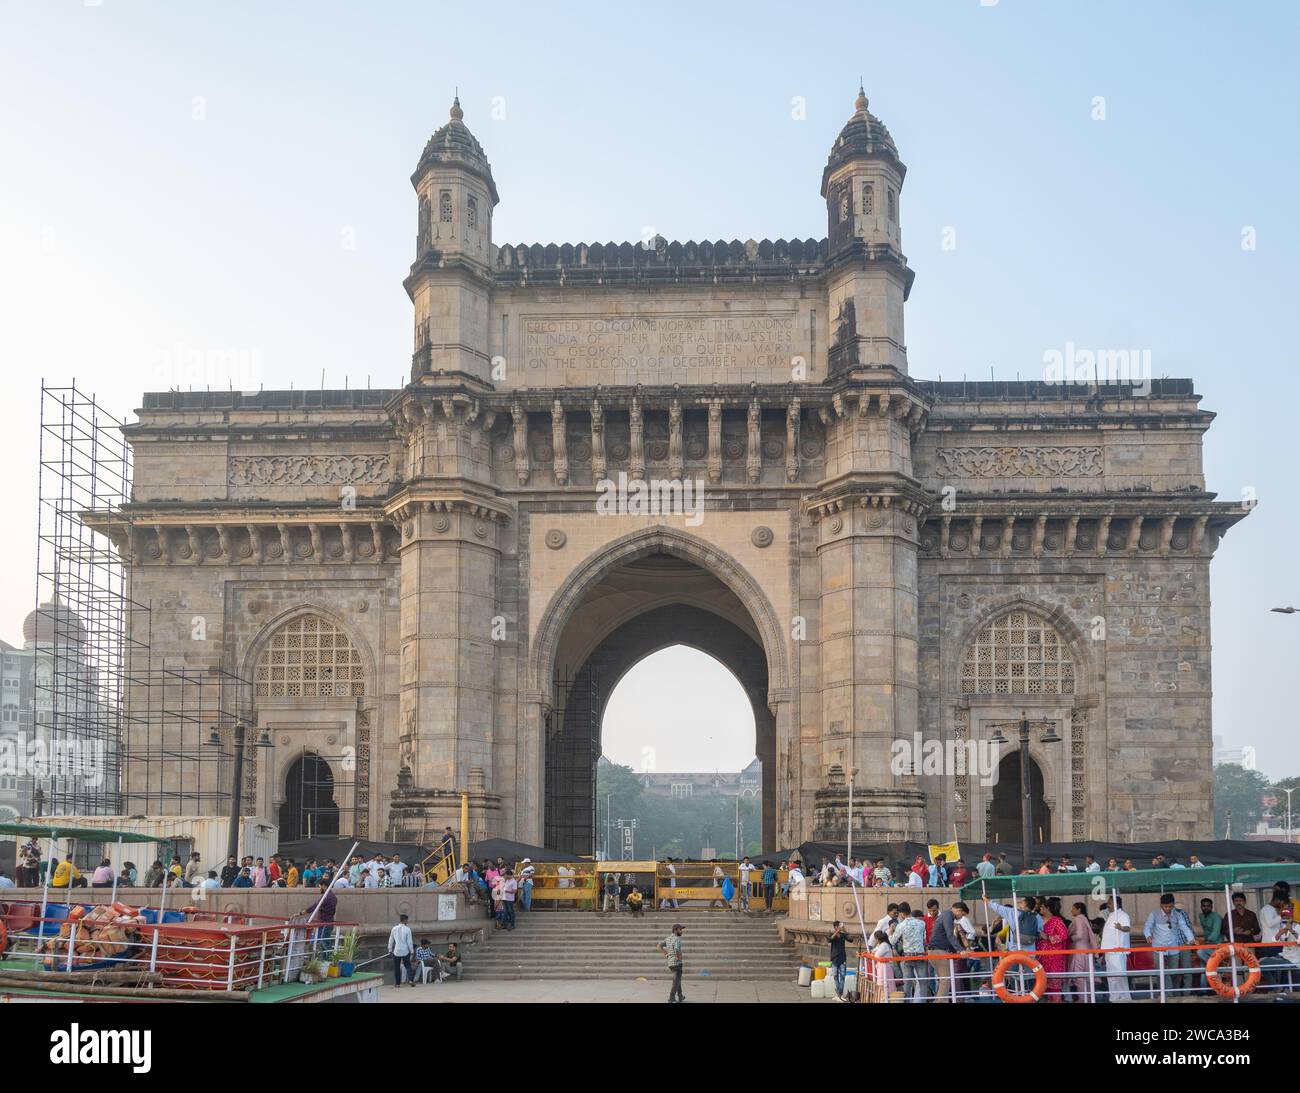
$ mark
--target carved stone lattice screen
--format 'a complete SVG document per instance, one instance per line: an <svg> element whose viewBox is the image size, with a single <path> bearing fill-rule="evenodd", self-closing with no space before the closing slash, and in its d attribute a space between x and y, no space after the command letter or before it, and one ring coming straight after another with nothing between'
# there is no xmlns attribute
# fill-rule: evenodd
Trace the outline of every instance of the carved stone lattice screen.
<svg viewBox="0 0 1300 1093"><path fill-rule="evenodd" d="M1011 611L994 620L977 635L967 648L962 665L962 694L1070 694L1074 692L1074 665L1065 641L1051 625L1032 613L1021 611Z"/></svg>
<svg viewBox="0 0 1300 1093"><path fill-rule="evenodd" d="M343 632L325 619L315 615L308 615L288 621L274 633L258 661L255 674L256 695L260 698L304 698L361 696L365 693L364 668L360 654Z"/></svg>

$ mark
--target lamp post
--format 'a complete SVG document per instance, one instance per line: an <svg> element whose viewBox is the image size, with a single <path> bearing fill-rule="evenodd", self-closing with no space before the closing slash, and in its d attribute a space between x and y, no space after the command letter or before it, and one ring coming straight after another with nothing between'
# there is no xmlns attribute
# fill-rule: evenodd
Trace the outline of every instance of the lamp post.
<svg viewBox="0 0 1300 1093"><path fill-rule="evenodd" d="M1000 745L1009 743L1001 730L1004 725L1017 726L1019 739L1020 782L1023 868L1029 868L1033 839L1033 806L1031 784L1029 773L1031 728L1042 727L1046 730L1040 738L1040 743L1049 744L1060 742L1062 738L1054 731L1054 721L1037 721L1031 723L1023 710L1017 722L998 722L991 740Z"/></svg>
<svg viewBox="0 0 1300 1093"><path fill-rule="evenodd" d="M859 768L851 767L848 773L848 816L846 846L846 863L852 860L853 820L855 779Z"/></svg>
<svg viewBox="0 0 1300 1093"><path fill-rule="evenodd" d="M227 852L227 856L238 859L239 829L241 814L244 757L248 724L242 717L235 721L233 733L234 758ZM263 728L253 746L260 748L269 748L273 746L268 731ZM222 742L219 730L213 727L205 746L221 748Z"/></svg>

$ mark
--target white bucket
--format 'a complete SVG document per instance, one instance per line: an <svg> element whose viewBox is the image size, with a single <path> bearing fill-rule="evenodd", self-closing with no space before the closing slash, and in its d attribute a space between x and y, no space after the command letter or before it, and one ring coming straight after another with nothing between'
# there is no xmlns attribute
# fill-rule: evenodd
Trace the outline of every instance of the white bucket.
<svg viewBox="0 0 1300 1093"><path fill-rule="evenodd" d="M822 999L826 997L826 992L827 980L822 979L811 981L811 997L815 999Z"/></svg>
<svg viewBox="0 0 1300 1093"><path fill-rule="evenodd" d="M808 965L801 965L798 977L798 984L802 987L809 987L812 981L812 968Z"/></svg>

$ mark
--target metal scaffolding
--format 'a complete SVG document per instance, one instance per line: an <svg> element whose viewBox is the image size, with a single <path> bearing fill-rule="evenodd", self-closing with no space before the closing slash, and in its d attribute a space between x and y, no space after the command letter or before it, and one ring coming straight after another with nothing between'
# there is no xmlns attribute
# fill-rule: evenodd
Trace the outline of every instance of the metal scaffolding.
<svg viewBox="0 0 1300 1093"><path fill-rule="evenodd" d="M115 542L109 532L125 525L124 510L131 500L131 451L120 421L74 385L66 387L41 386L40 408L34 679L36 748L49 762L28 772L40 813L58 815L225 813L231 804L234 725L249 711L251 690L246 682L217 667L202 669L168 663L153 655L151 608L131 597L129 570L119 552L130 548L130 536ZM255 791L256 763L247 763L243 797L250 802Z"/></svg>
<svg viewBox="0 0 1300 1093"><path fill-rule="evenodd" d="M596 849L596 766L601 754L600 727L600 695L596 672L589 662L572 678L555 677L553 692L557 701L546 722L545 775L545 846L579 854L593 854Z"/></svg>

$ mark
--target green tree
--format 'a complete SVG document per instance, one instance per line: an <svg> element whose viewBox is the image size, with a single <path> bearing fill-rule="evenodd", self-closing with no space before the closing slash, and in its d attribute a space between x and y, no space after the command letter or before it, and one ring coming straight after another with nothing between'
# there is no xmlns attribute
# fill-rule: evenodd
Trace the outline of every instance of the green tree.
<svg viewBox="0 0 1300 1093"><path fill-rule="evenodd" d="M1271 787L1268 780L1259 770L1249 770L1237 764L1221 763L1214 767L1214 830L1217 838L1226 838L1227 814L1231 810L1233 838L1240 838L1258 824L1263 808L1261 799Z"/></svg>
<svg viewBox="0 0 1300 1093"><path fill-rule="evenodd" d="M603 845L606 815L613 819L636 819L635 852L640 859L654 855L661 860L667 856L693 858L701 856L706 831L710 833L719 857L735 857L736 798L711 791L680 799L646 793L632 768L603 762L597 769L597 798L598 839ZM739 810L744 844L740 853L758 854L761 849L761 800L757 797L740 799ZM610 826L610 855L617 858L619 851L619 832Z"/></svg>

